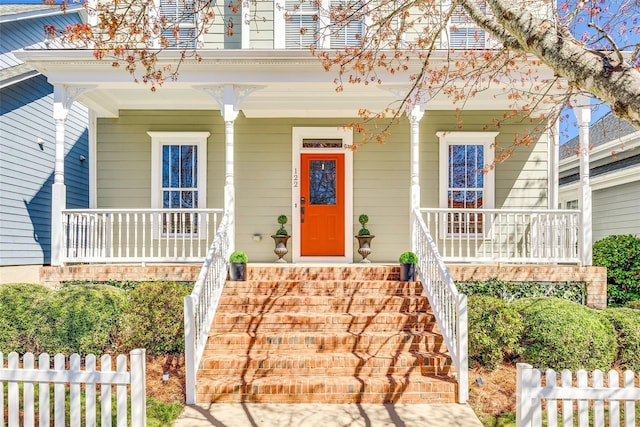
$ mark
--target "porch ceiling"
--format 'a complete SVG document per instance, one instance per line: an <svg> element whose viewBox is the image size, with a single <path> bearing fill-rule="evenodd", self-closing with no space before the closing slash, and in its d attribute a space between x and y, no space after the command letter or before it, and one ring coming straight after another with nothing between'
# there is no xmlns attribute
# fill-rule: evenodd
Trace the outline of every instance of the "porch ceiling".
<svg viewBox="0 0 640 427"><path fill-rule="evenodd" d="M357 117L359 108L368 108L374 111L381 111L396 100L409 87L409 73L379 76L384 84L358 85L345 84L344 92L336 92L336 70L325 72L318 60L305 51L260 51L256 50L199 52L203 59L199 62L189 60L181 65L178 81L165 83L153 93L148 85L134 82L134 78L123 68L114 68L109 60L97 61L90 50L58 50L34 49L20 52L18 56L48 77L50 84L74 85L90 88L79 96L78 100L94 110L98 116L117 117L119 110L130 109L218 110L219 106L215 99L200 88L228 84L255 86L259 88L246 97L240 108L246 117ZM509 107L506 98L497 87L466 100L464 108L474 110L494 110ZM439 94L426 104L426 109L437 110L455 109L456 107L448 97ZM162 53L161 62L176 63L171 53Z"/></svg>

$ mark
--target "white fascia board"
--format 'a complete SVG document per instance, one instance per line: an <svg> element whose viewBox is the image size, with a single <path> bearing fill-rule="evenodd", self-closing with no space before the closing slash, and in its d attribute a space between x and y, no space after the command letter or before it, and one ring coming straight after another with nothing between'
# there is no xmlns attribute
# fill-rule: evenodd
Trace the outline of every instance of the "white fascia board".
<svg viewBox="0 0 640 427"><path fill-rule="evenodd" d="M608 142L595 148L589 152L589 156L590 162L592 162L609 157L614 161L613 152L620 153L634 149L640 149L640 131L638 131ZM560 171L562 172L579 166L580 155L571 155L571 156L561 160L560 163ZM560 146L560 150L562 150L562 146Z"/></svg>
<svg viewBox="0 0 640 427"><path fill-rule="evenodd" d="M590 178L590 185L593 190L599 190L637 181L640 181L640 165L626 168L596 176L597 177ZM578 190L580 185L580 180L567 184L559 186L563 192L567 191Z"/></svg>
<svg viewBox="0 0 640 427"><path fill-rule="evenodd" d="M45 7L43 9L13 14L4 15L0 16L0 24L8 22L14 22L24 20L65 14L68 15L74 13L79 13L84 10L84 7L76 5L67 7L64 11L58 6Z"/></svg>

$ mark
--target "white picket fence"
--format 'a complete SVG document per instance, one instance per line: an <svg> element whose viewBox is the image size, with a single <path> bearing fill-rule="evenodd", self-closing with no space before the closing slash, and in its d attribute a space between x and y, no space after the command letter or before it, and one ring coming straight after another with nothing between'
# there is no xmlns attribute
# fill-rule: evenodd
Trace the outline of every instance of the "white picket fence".
<svg viewBox="0 0 640 427"><path fill-rule="evenodd" d="M0 420L0 426L16 427L20 426L31 427L36 425L36 418L39 426L74 427L82 425L112 427L112 387L115 386L116 420L117 427L124 427L128 425L128 385L130 389L131 427L146 427L145 349L135 349L130 354L129 362L124 354L116 357L116 368L113 372L111 355L103 355L100 359L100 370L96 365L96 355L87 355L83 362L78 354L71 355L68 360L61 353L54 356L52 369L49 354L43 353L38 357L37 365L33 353L25 353L20 364L20 354L13 352L8 355L6 364L2 353L0 353ZM100 420L96 419L98 404L100 409ZM37 383L37 411L35 386ZM51 384L53 384L53 396L51 396ZM22 399L19 393L22 384ZM84 390L84 404L81 396ZM81 415L84 408L84 421ZM128 361L131 368L128 372Z"/></svg>
<svg viewBox="0 0 640 427"><path fill-rule="evenodd" d="M550 369L545 372L545 379L543 387L541 372L528 364L521 363L517 364L516 416L516 427L537 427L543 425L543 417L542 400L546 401L546 426L556 427L560 416L562 426L574 426L574 409L577 414L577 426L582 427L591 426L598 427L611 426L637 427L635 408L636 402L640 400L640 388L635 386L635 374L631 371L625 371L623 375L623 386L620 385L618 372L613 370L608 373L606 387L604 383L604 372L595 369L590 375L584 370L577 371L574 385L574 379L571 371L563 369L559 385L556 372ZM605 416L605 401L608 405L608 417ZM558 415L560 406L562 415ZM588 383L591 375L591 384ZM621 404L623 409L621 414Z"/></svg>

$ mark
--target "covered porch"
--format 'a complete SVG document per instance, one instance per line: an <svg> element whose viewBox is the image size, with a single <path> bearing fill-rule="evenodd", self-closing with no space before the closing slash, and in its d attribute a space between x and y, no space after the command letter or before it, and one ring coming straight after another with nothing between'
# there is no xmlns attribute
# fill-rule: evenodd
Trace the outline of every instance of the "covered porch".
<svg viewBox="0 0 640 427"><path fill-rule="evenodd" d="M184 62L179 82L168 82L155 93L82 50L60 51L53 49L24 51L24 59L45 72L55 88L56 154L52 215L52 264L140 262L203 262L224 213L228 214L231 249L243 249L260 239L262 243L254 261L268 261L270 231L263 230L280 212L290 216L292 262L332 261L331 257L306 257L299 247L304 197L298 188L301 156L317 147L304 148L305 134L296 141L296 134L324 129L317 140L321 145L338 134L343 143L333 151L345 153L345 202L339 239L343 242L342 256L332 258L337 262L358 262L354 236L359 213L367 212L374 221L375 246L387 251L373 261L394 261L399 250L415 249L413 214L418 210L444 262L556 264L591 265L589 186L585 168L581 177L583 196L578 210L557 210L558 135L551 127L539 136L538 149L524 152L522 158L490 168L482 188L457 188L455 183L447 191L446 144L467 144L467 140L486 150L474 168L491 164L493 143L505 144L518 130L516 125L494 132L480 131L491 118L487 115L510 107L498 87L466 100L465 107L473 120L460 131L453 117L456 106L444 94L427 98L403 112L401 123L395 125L389 144L373 147L363 146L355 153L351 150L360 135L341 127L357 116L358 108L382 111L407 89L406 76L388 75L378 87L350 86L336 94L333 79L306 51L203 51L202 61ZM205 153L198 171L207 191L191 191L202 199L187 203L188 209L164 200L157 188L155 140L198 138L200 151ZM80 100L94 111L89 163L91 184L90 209L66 210L64 158L65 117L72 100ZM575 103L584 148L588 146L589 108ZM219 119L212 121L209 111L219 112ZM167 113L143 116L144 111ZM135 129L137 137L123 132ZM131 148L131 154L115 152Z"/></svg>

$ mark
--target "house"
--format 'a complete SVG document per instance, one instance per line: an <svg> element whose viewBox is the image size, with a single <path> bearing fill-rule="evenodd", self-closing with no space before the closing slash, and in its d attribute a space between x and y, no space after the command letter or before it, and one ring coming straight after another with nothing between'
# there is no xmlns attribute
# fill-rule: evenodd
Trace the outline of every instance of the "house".
<svg viewBox="0 0 640 427"><path fill-rule="evenodd" d="M346 124L357 118L360 108L381 111L411 86L403 73L383 75L383 84L348 86L337 94L333 74L325 71L307 49L314 31L301 31L302 27L327 25L328 19L314 19L330 2L310 3L285 20L276 1L241 3L236 18L248 16L258 7L265 20L238 19L233 37L224 37L224 28L214 27L199 36L199 58L183 61L177 81L167 81L154 91L105 59L95 58L93 49L65 49L42 46L24 48L19 57L48 77L59 95L52 110L63 118L69 101L77 99L91 110L90 156L90 209L73 209L65 203L65 171L58 167L52 190L52 265L42 270L47 280L170 277L153 264L166 263L173 274L195 264L196 287L185 301L187 402L196 402L196 387L213 402L225 393L244 402L322 390L326 399L347 392L364 401L356 391L373 387L382 401L396 401L411 385L383 375L381 388L365 381L345 383L295 382L304 375L293 373L285 391L282 384L265 384L263 376L294 364L304 369L338 359L347 367L387 372L408 366L407 375L435 371L447 378L419 378L416 395L428 390L453 396L452 383L456 381L456 400L466 402L468 391L466 348L466 298L458 293L452 279L499 277L509 280L589 281L587 303L598 307L607 302L604 271L590 266L590 231L588 210L556 210L558 147L552 132L535 132L536 124L513 117L496 129L485 129L492 117L502 117L510 104L497 85L467 100L460 117L448 96L437 94L404 112L384 144L366 144L353 151L359 136ZM394 282L393 264L406 249L418 253L420 276L433 313L389 313L383 295L416 290ZM245 290L243 302L266 296L249 312L215 314L221 298L235 302L240 285L225 285L229 253L235 249L246 251L253 265L250 277L256 288ZM360 214L368 214L368 227L375 236L368 259L381 266L360 270L352 265L360 260L354 236ZM277 264L272 240L280 214L289 216L289 269ZM364 314L323 314L356 298L365 275L378 305L359 302ZM532 134L532 143L518 148L511 159L483 173L484 166L492 162L496 142L506 147L524 133ZM206 362L216 367L241 368L241 380L202 379L197 372ZM455 25L448 34L457 47L480 47L479 30ZM409 363L393 354L366 366L355 349L381 350L391 342ZM349 34L319 39L325 48L340 47L359 39ZM289 329L301 332L295 336L278 328L259 336L255 328L276 327L303 318ZM327 317L335 325L364 328L328 337ZM291 295L287 291L311 292L307 280L321 287L314 291L334 300ZM160 57L160 66L174 64L181 51L168 48ZM219 354L222 344L238 344L246 353L239 355ZM444 64L451 52L445 49L433 53L430 64ZM581 126L590 123L589 109L575 107ZM364 331L394 325L396 331L363 336ZM213 323L229 329L210 336L218 341L207 344ZM55 140L60 147L68 130L61 126ZM315 350L302 361L290 359L309 349ZM418 360L404 346L422 350ZM318 305L300 307L300 301L314 300ZM268 360L281 350L289 352L280 359ZM192 32L194 22L186 22L180 28ZM342 346L333 359L323 354ZM540 77L552 77L551 71L542 68ZM440 354L439 343L446 343L446 355ZM399 302L401 311L416 306ZM355 25L347 27L356 32L364 27ZM175 14L161 7L159 13Z"/></svg>
<svg viewBox="0 0 640 427"><path fill-rule="evenodd" d="M45 75L17 58L12 52L45 40L44 25L64 26L68 24L81 21L81 9L76 7L63 15L59 9L41 4L4 4L0 5L0 261L0 283L7 281L20 282L38 280L38 270L24 266L39 266L51 263L51 188L54 178L54 163L56 159L56 122L53 117L54 89ZM88 109L78 103L72 103L67 118L64 145L64 163L67 191L67 207L86 208L89 203L88 167L89 149ZM19 273L12 266L21 266Z"/></svg>
<svg viewBox="0 0 640 427"><path fill-rule="evenodd" d="M640 235L640 162L640 132L623 120L616 118L612 113L608 113L592 124L589 130L590 149L589 175L592 189L593 229L593 238L594 242L610 235L621 234ZM560 188L559 193L560 207L577 208L579 197L579 154L577 137L562 146L560 152Z"/></svg>

